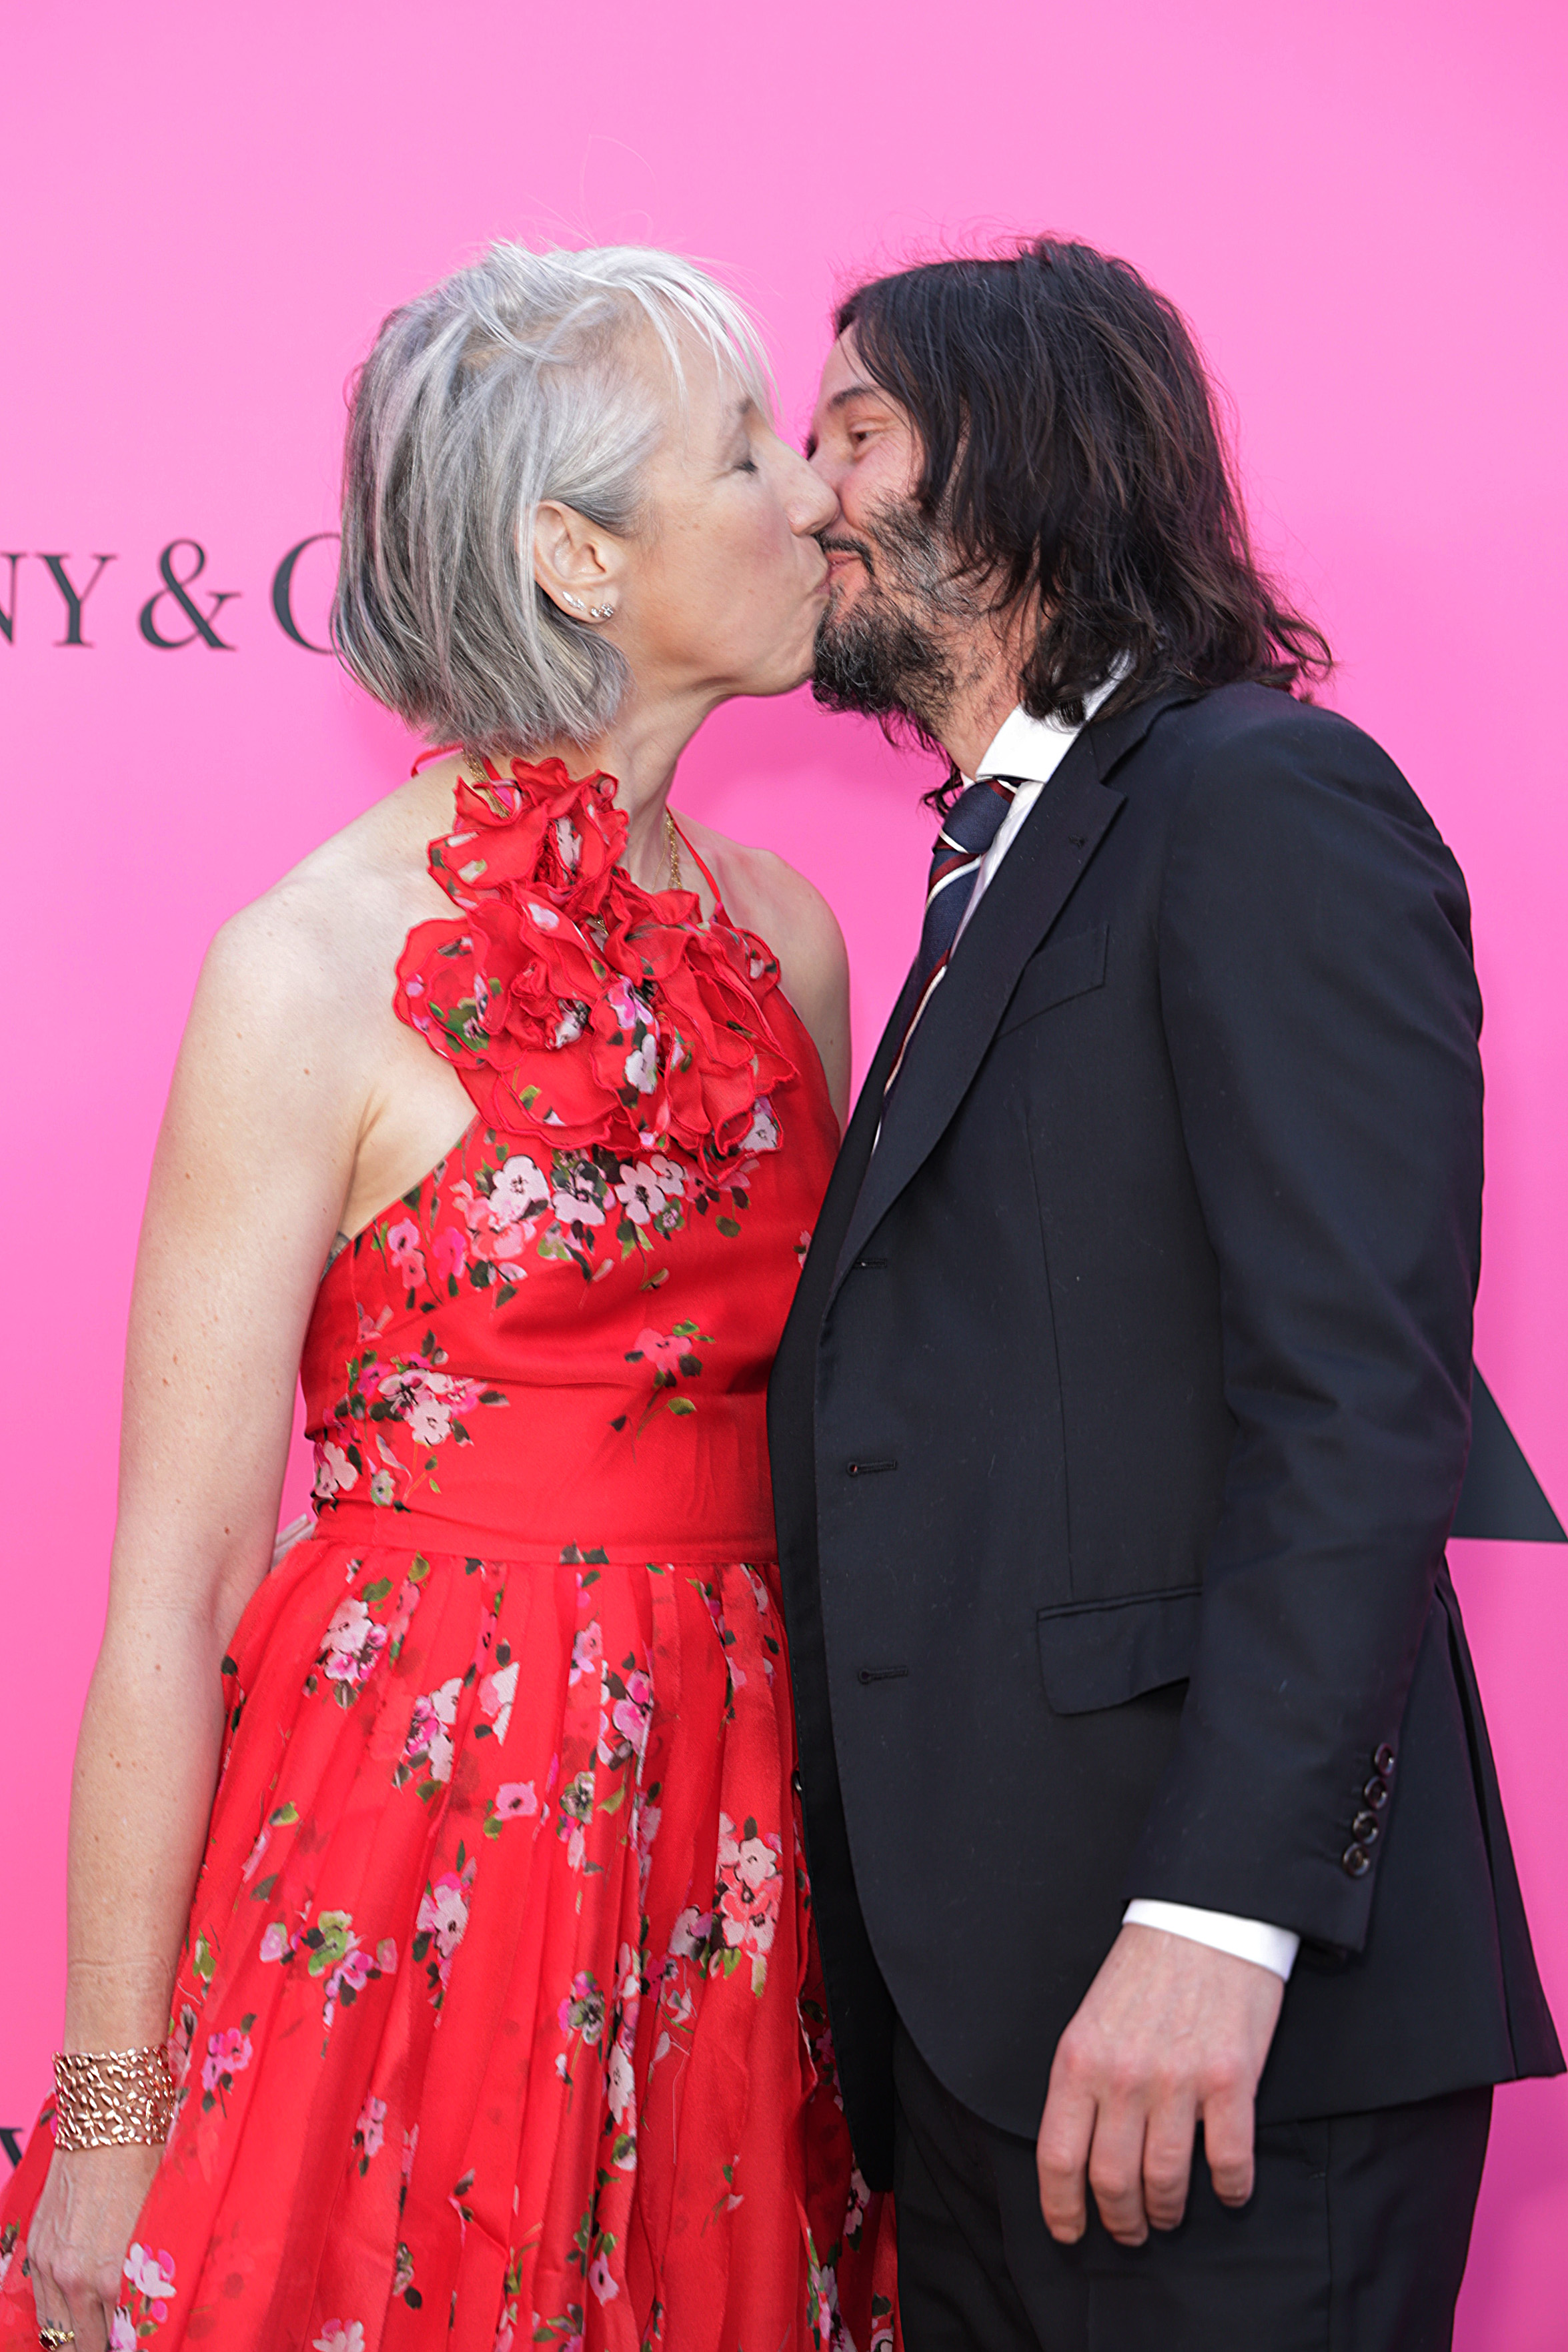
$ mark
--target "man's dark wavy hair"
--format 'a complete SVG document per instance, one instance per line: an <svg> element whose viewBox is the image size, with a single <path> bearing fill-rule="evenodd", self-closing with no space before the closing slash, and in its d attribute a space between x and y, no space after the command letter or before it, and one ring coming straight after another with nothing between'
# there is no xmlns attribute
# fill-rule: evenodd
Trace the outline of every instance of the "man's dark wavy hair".
<svg viewBox="0 0 1568 2352"><path fill-rule="evenodd" d="M916 506L952 541L966 570L996 578L998 607L1038 590L1044 619L1020 678L1020 699L1032 716L1081 719L1083 698L1124 656L1133 667L1103 708L1114 713L1178 683L1210 686L1249 679L1292 692L1328 674L1333 658L1322 631L1289 606L1255 557L1212 386L1181 313L1130 265L1082 244L1041 236L1000 257L936 260L864 283L838 307L836 332L852 327L863 367L912 416L925 454Z"/></svg>

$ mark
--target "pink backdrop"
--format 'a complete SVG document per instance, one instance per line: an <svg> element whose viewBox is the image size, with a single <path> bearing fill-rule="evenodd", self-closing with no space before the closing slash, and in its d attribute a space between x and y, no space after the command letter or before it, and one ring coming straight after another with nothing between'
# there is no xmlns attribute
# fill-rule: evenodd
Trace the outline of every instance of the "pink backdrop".
<svg viewBox="0 0 1568 2352"><path fill-rule="evenodd" d="M68 1758L100 1618L113 1501L117 1385L133 1243L154 1127L198 960L214 924L406 770L407 741L274 617L271 579L288 548L332 524L342 384L386 309L492 237L663 243L710 258L762 313L778 359L787 430L806 417L833 288L851 272L996 233L1051 226L1130 256L1188 310L1237 404L1257 523L1344 656L1335 698L1385 742L1427 800L1469 874L1486 997L1490 1164L1478 1360L1547 1491L1568 1517L1568 1094L1563 1050L1568 824L1552 729L1563 630L1563 16L1543 4L1322 0L1310 13L1228 0L821 5L762 14L689 0L555 8L491 0L119 7L64 0L7 16L0 165L11 347L0 383L6 480L0 499L12 1090L6 1362L11 1547L3 1601L9 1918L0 2002L0 2122L32 2114L58 2025ZM723 712L690 752L676 796L714 823L781 848L822 884L850 934L862 1058L911 948L926 837L916 772L858 723L827 720L800 698ZM1461 1545L1456 1555L1539 1947L1560 2020L1568 2022L1568 1898L1555 1830L1568 1759L1560 1685L1568 1645L1568 1554L1541 1547ZM1568 2090L1556 2084L1502 2094L1459 2336L1469 2352L1559 2352L1568 2340L1559 2250L1568 2240ZM163 548L183 539L206 551L194 598L229 646L158 649L139 632ZM308 549L294 575L298 626L320 635L331 545ZM75 646L48 552L88 596ZM150 614L165 638L191 629L169 594Z"/></svg>

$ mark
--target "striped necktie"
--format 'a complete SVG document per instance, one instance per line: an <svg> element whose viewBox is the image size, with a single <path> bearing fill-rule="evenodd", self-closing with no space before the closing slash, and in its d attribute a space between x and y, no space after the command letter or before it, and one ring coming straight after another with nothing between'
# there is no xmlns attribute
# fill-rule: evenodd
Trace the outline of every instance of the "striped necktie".
<svg viewBox="0 0 1568 2352"><path fill-rule="evenodd" d="M967 787L944 819L935 846L916 964L920 985L918 997L886 1087L890 1090L900 1071L910 1039L946 968L982 863L1011 806L1021 779L990 775Z"/></svg>

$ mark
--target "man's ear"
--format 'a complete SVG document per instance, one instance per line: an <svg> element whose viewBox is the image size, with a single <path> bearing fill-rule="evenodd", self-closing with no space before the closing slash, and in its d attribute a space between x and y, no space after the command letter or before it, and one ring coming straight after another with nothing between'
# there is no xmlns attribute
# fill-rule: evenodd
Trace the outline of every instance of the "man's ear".
<svg viewBox="0 0 1568 2352"><path fill-rule="evenodd" d="M625 572L624 549L618 538L564 503L544 500L537 509L533 535L533 571L537 583L567 617L598 625L610 617L620 601Z"/></svg>

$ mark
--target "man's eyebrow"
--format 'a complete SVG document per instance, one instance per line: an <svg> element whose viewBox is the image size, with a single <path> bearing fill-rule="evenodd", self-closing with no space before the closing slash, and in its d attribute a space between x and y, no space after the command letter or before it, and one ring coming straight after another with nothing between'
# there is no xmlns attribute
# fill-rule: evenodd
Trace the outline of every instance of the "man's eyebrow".
<svg viewBox="0 0 1568 2352"><path fill-rule="evenodd" d="M839 412L849 404L859 397L889 398L874 383L856 381L843 387L831 396L826 404L826 413L831 415ZM809 434L805 445L804 453L808 462L814 455L818 446L818 436L814 431Z"/></svg>
<svg viewBox="0 0 1568 2352"><path fill-rule="evenodd" d="M874 383L856 381L841 388L830 397L826 404L826 414L832 415L841 412L848 404L861 397L886 400L889 396ZM818 435L813 431L808 435L804 453L808 461L814 456L818 444Z"/></svg>
<svg viewBox="0 0 1568 2352"><path fill-rule="evenodd" d="M831 397L827 404L829 413L837 412L857 397L886 398L880 386L869 382L854 382L843 387Z"/></svg>

